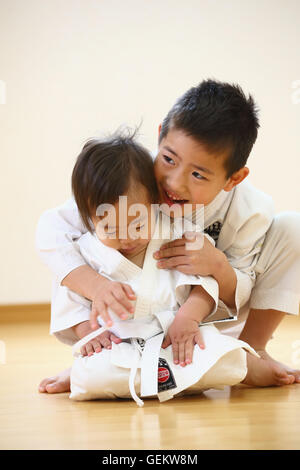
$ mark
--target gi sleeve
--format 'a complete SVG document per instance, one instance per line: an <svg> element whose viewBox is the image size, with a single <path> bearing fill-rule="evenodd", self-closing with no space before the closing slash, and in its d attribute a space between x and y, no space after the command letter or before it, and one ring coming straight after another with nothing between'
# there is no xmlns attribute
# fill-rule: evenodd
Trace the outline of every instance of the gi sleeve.
<svg viewBox="0 0 300 470"><path fill-rule="evenodd" d="M188 298L190 294L191 290L191 286L195 286L197 285L202 286L209 295L213 298L214 302L214 307L212 311L206 318L206 319L212 316L216 312L218 304L219 290L218 284L216 280L212 277L208 276L200 276L188 275L181 273L177 271L174 271L175 278L175 293L177 301L180 306L184 304Z"/></svg>
<svg viewBox="0 0 300 470"><path fill-rule="evenodd" d="M214 302L214 307L212 311L205 319L206 320L215 314L218 307L219 297L219 287L217 282L214 278L210 276L190 275L183 274L178 271L174 270L176 278L175 283L175 292L177 300L180 305L183 305L189 296L191 290L191 286L199 285L203 287L209 295L213 298ZM207 234L201 234L200 240L203 235L214 245L215 243L213 239Z"/></svg>
<svg viewBox="0 0 300 470"><path fill-rule="evenodd" d="M64 343L71 345L78 341L78 338L73 331L72 327L82 322L90 319L91 303L89 300L77 294L65 286L60 286L57 280L54 280L52 286L51 313L50 333L55 336Z"/></svg>
<svg viewBox="0 0 300 470"><path fill-rule="evenodd" d="M272 222L272 218L268 214L256 213L241 226L237 232L234 241L229 248L224 251L230 264L233 268L235 272L237 280L235 295L235 308L229 308L220 299L219 304L219 308L223 309L231 317L237 317L240 309L247 303L249 299L256 280L255 268L268 230Z"/></svg>
<svg viewBox="0 0 300 470"><path fill-rule="evenodd" d="M45 211L41 216L37 224L35 244L36 244L36 249L41 260L47 265L57 278L59 283L73 270L82 265L86 264L86 262L80 253L78 246L72 243L87 231L82 221L74 198L69 198L64 204L52 209Z"/></svg>

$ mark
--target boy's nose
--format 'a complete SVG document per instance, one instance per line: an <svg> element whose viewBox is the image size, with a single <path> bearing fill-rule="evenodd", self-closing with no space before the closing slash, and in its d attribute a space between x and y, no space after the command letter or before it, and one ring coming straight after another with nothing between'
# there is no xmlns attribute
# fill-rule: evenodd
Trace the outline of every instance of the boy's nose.
<svg viewBox="0 0 300 470"><path fill-rule="evenodd" d="M167 182L169 189L180 196L184 195L186 191L185 192L186 187L185 182L184 175L180 174L182 173L177 172L172 175L172 179L171 177Z"/></svg>
<svg viewBox="0 0 300 470"><path fill-rule="evenodd" d="M168 187L170 194L173 194L175 198L176 197L180 199L186 199L186 192L185 185L180 181L176 181L172 180L168 185Z"/></svg>

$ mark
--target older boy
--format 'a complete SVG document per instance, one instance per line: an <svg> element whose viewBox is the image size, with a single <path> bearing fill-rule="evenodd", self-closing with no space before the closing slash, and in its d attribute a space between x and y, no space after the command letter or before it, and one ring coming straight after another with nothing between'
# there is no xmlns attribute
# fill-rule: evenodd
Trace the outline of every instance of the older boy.
<svg viewBox="0 0 300 470"><path fill-rule="evenodd" d="M285 314L297 314L299 306L300 282L300 215L295 213L286 213L275 217L271 199L244 181L250 171L245 165L257 136L258 121L254 103L251 97L247 98L238 86L207 80L186 92L172 108L160 127L158 154L155 161L156 176L162 202L169 204L203 204L205 229L216 240L216 248L206 242L200 251L191 253L185 250L185 238L174 241L162 248L156 256L160 260L158 266L165 269L176 269L185 273L214 276L219 285L220 304L215 321L222 320L238 315L237 323L222 322L216 324L224 333L237 335L256 349L262 358L274 365L274 371L286 380L279 382L288 384L300 381L300 371L292 370L269 357L265 350L267 342ZM120 286L104 279L87 265L71 243L85 231L74 203L70 202L64 206L47 212L40 219L37 234L37 245L42 259L60 278L62 284L93 301L92 322L96 327L96 316L110 308L118 314L129 313L130 303L128 294ZM69 391L69 373L65 372L56 377L44 380L40 385L40 391L54 392ZM167 336L164 347L173 342L174 338ZM279 384L274 378L274 385Z"/></svg>

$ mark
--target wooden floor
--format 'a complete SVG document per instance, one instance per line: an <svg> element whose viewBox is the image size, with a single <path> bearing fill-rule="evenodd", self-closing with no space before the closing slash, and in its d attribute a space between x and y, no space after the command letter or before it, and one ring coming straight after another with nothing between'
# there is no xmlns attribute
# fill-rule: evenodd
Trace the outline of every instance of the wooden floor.
<svg viewBox="0 0 300 470"><path fill-rule="evenodd" d="M0 364L0 449L181 449L300 449L300 384L280 388L252 389L241 386L221 391L210 391L196 397L175 399L162 404L155 400L147 400L141 409L131 400L84 402L73 402L68 398L68 394L50 395L37 393L38 384L42 378L56 373L71 364L71 353L69 348L48 335L48 323L43 321L24 323L0 323L0 348L5 342L6 354L6 364ZM270 353L292 366L296 364L300 367L300 343L297 351L295 342L300 339L300 318L286 317L269 346ZM3 355L0 361L4 362Z"/></svg>

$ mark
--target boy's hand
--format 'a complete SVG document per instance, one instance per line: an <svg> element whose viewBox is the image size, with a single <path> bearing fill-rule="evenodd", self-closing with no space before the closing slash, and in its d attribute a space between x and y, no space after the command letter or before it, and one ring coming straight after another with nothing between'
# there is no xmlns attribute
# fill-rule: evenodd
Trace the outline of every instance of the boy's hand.
<svg viewBox="0 0 300 470"><path fill-rule="evenodd" d="M101 279L97 280L97 286L92 302L92 307L90 321L91 328L94 330L98 328L97 316L100 315L107 326L112 326L113 323L108 313L108 307L112 310L122 319L126 319L134 313L134 309L130 301L136 300L136 297L130 285L101 278Z"/></svg>
<svg viewBox="0 0 300 470"><path fill-rule="evenodd" d="M204 237L198 242L202 248L196 249L190 249L185 245L189 243L191 248L195 239L188 237L186 233L182 238L163 244L158 252L154 253L154 258L160 260L157 264L157 268L168 269L175 269L183 273L204 276L213 276L218 270L220 264L224 262L224 255L221 251L214 247L204 235L198 233L196 237Z"/></svg>
<svg viewBox="0 0 300 470"><path fill-rule="evenodd" d="M84 356L90 356L94 354L94 352L98 353L102 351L102 348L111 349L111 345L113 341L116 345L122 342L122 340L109 331L106 331L101 334L84 345L80 350L81 354Z"/></svg>
<svg viewBox="0 0 300 470"><path fill-rule="evenodd" d="M162 344L162 348L165 348L172 344L173 358L175 364L179 364L184 367L192 362L194 347L197 343L201 349L205 348L204 342L199 328L198 321L185 314L184 306L179 309L177 314L167 333L167 334Z"/></svg>

